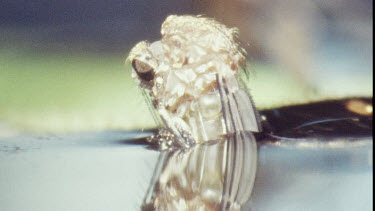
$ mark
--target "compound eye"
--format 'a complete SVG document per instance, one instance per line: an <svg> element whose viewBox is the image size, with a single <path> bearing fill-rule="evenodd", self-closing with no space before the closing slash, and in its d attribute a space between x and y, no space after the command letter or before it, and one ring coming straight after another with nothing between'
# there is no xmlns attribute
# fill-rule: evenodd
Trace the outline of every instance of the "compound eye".
<svg viewBox="0 0 375 211"><path fill-rule="evenodd" d="M133 59L132 64L133 69L135 70L140 79L141 79L145 81L149 81L153 80L154 76L154 68L148 64L139 60L135 59Z"/></svg>

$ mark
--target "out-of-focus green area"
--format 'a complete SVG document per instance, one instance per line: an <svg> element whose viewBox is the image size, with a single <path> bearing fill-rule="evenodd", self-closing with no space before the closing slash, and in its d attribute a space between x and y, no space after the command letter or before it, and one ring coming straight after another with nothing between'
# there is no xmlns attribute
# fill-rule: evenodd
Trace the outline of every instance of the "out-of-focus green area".
<svg viewBox="0 0 375 211"><path fill-rule="evenodd" d="M4 51L0 51L0 61L2 69L0 73L0 119L9 123L14 127L35 131L71 131L101 129L110 128L114 129L123 128L132 128L150 126L147 115L144 115L142 100L138 97L138 91L136 86L130 78L130 71L124 67L124 58L118 56L73 54L75 55L59 54L53 54L23 53L15 51Z"/></svg>
<svg viewBox="0 0 375 211"><path fill-rule="evenodd" d="M139 90L131 77L130 65L125 65L124 61L126 56L90 53L90 54L77 53L73 54L61 53L33 53L18 49L2 49L0 53L0 122L6 123L10 127L33 132L61 132L91 130L118 129L136 129L149 128L155 125ZM250 72L249 85L256 103L260 107L270 107L276 105L304 101L308 98L313 96L310 91L301 87L296 81L275 71L270 66L249 65Z"/></svg>

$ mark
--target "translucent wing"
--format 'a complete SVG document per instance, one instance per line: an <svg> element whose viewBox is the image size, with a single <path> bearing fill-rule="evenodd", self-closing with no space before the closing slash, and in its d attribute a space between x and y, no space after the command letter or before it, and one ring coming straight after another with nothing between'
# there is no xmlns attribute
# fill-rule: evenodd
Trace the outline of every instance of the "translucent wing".
<svg viewBox="0 0 375 211"><path fill-rule="evenodd" d="M226 168L224 178L223 197L220 210L230 210L235 209L246 202L250 197L255 179L257 162L257 149L256 140L252 133L253 132L261 132L261 126L258 113L254 106L251 98L247 90L245 85L240 83L234 76L225 78L218 74L217 75L217 85L220 95L223 115L226 127L228 140L227 144L226 161Z"/></svg>
<svg viewBox="0 0 375 211"><path fill-rule="evenodd" d="M218 74L217 75L217 86L220 93L223 114L228 134L243 131L261 132L261 126L258 113L254 106L251 98L244 84L240 84L238 80L233 76L227 77L225 78Z"/></svg>

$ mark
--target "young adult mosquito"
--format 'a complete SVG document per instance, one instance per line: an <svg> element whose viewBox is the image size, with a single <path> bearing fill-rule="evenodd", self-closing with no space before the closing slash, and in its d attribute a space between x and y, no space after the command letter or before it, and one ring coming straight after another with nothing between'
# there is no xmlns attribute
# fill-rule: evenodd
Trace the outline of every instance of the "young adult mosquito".
<svg viewBox="0 0 375 211"><path fill-rule="evenodd" d="M212 19L199 16L182 16L170 15L161 26L161 40L151 43L144 41L138 43L131 51L127 59L132 65L133 69L132 76L141 87L155 119L164 128L153 138L166 147L174 146L188 148L198 143L222 139L225 135L240 132L260 132L261 128L258 113L252 101L245 84L241 82L240 75L241 71L245 71L246 60L244 56L245 52L236 41L237 30L226 26Z"/></svg>

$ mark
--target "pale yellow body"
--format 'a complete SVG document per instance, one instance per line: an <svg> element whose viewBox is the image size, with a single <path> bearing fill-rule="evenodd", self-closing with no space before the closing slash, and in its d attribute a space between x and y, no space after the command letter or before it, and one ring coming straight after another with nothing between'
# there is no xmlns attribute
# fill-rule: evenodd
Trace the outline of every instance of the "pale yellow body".
<svg viewBox="0 0 375 211"><path fill-rule="evenodd" d="M133 76L151 97L152 104L164 124L179 138L185 139L185 142L199 143L211 140L216 140L228 132L223 113L222 99L218 87L218 77L226 79L230 82L230 92L233 93L241 89L237 80L239 70L245 62L245 58L235 39L236 31L208 18L188 16L179 16L171 15L164 22L161 29L162 39L151 44L144 41L137 44L130 53L128 60L146 63L153 70L152 81L145 81L140 78L137 71L133 71Z"/></svg>

